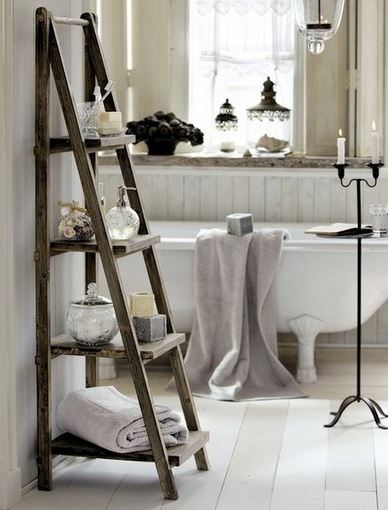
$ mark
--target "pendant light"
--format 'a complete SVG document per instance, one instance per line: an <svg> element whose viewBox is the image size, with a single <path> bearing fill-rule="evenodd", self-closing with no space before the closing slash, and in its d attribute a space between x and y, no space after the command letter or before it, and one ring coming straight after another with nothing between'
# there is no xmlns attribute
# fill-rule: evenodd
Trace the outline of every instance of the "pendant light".
<svg viewBox="0 0 389 510"><path fill-rule="evenodd" d="M338 29L342 18L345 0L294 0L295 13L296 21L299 33L308 41L308 50L313 54L319 54L323 52L325 47L325 42L334 36Z"/></svg>

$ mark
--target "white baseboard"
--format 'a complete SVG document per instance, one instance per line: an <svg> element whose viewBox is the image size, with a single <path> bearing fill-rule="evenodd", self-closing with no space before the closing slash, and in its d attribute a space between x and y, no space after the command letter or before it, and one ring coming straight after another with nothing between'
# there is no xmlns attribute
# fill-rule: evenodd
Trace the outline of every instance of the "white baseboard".
<svg viewBox="0 0 389 510"><path fill-rule="evenodd" d="M53 475L54 475L60 471L65 467L70 464L75 462L78 459L75 457L65 457L59 461L53 468ZM35 478L30 482L22 487L22 496L24 496L32 490L36 488L38 480Z"/></svg>
<svg viewBox="0 0 389 510"><path fill-rule="evenodd" d="M335 344L327 343L320 343L315 345L315 349L332 348L330 349L352 348L356 348L356 343ZM362 344L362 349L378 349L376 348L386 349L388 348L388 344ZM297 342L282 342L278 344L278 348L289 347L287 348L295 347L297 351Z"/></svg>
<svg viewBox="0 0 389 510"><path fill-rule="evenodd" d="M0 510L7 510L15 505L20 502L22 496L21 487L21 469L19 468L9 473L5 474L0 482L0 486L2 489L2 494L0 494Z"/></svg>

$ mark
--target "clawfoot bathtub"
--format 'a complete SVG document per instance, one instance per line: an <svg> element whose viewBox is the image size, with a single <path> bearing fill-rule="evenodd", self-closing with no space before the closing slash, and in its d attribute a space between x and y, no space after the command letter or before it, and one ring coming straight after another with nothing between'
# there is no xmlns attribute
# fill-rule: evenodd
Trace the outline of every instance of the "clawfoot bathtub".
<svg viewBox="0 0 389 510"><path fill-rule="evenodd" d="M286 228L292 237L284 242L277 281L277 332L294 332L298 342L298 361L297 380L304 383L313 383L317 380L314 359L315 338L319 332L338 332L356 328L356 241L344 239L326 239L304 234L304 230L311 225L297 224L256 224L254 228L269 227ZM151 222L151 230L161 235L162 242L156 247L176 326L177 331L191 332L193 318L193 261L196 233L202 228L225 228L225 223L197 222ZM362 323L366 321L377 311L387 298L387 240L370 238L363 241ZM140 291L149 289L141 255L119 260L125 286L132 291Z"/></svg>

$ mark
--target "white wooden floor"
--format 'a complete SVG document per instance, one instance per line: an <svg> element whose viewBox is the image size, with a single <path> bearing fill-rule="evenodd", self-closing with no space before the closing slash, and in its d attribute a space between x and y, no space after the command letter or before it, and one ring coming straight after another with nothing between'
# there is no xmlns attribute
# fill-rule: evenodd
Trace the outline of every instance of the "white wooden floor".
<svg viewBox="0 0 389 510"><path fill-rule="evenodd" d="M318 354L319 384L304 387L312 396L307 399L233 403L196 399L203 428L209 430L211 435L208 451L212 469L208 472L197 472L193 459L174 471L180 498L175 502L162 500L155 467L151 464L96 460L78 460L57 471L54 480L54 491L47 493L34 490L27 494L15 510L149 510L166 509L199 510L387 510L387 432L376 428L367 409L363 404L350 406L337 426L332 429L322 428L329 420L329 411L336 409L343 397L353 393L354 368L353 363L353 352L348 349L319 349ZM387 351L383 349L366 351L364 355L364 394L378 400L386 407L387 363ZM175 397L162 389L170 375L165 372L153 372L151 381L156 401L180 407ZM123 374L114 383L123 392L132 393L133 389ZM292 362L286 350L283 354L286 365Z"/></svg>

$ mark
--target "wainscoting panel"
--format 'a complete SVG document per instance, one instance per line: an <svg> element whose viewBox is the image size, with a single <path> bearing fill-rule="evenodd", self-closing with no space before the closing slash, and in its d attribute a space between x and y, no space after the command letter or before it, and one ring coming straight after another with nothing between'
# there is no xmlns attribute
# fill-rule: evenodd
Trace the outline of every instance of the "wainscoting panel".
<svg viewBox="0 0 389 510"><path fill-rule="evenodd" d="M159 167L140 166L136 168L138 183L143 199L147 215L150 220L203 221L224 221L226 215L235 212L251 212L256 222L303 222L308 223L355 222L356 214L356 195L355 186L344 190L340 185L334 169L308 169L236 168ZM388 333L388 312L386 303L363 327L363 340L365 344L386 344ZM363 222L369 222L368 204L373 203L387 203L388 198L386 174L383 170L378 187L371 189L363 187ZM100 180L104 185L108 208L114 204L116 195L115 188L121 184L120 172L116 166L100 166ZM317 343L326 344L355 344L355 331L349 331L332 334L320 334ZM369 177L370 173L362 169L349 170L350 177L362 176ZM281 341L293 341L293 335L281 335Z"/></svg>

